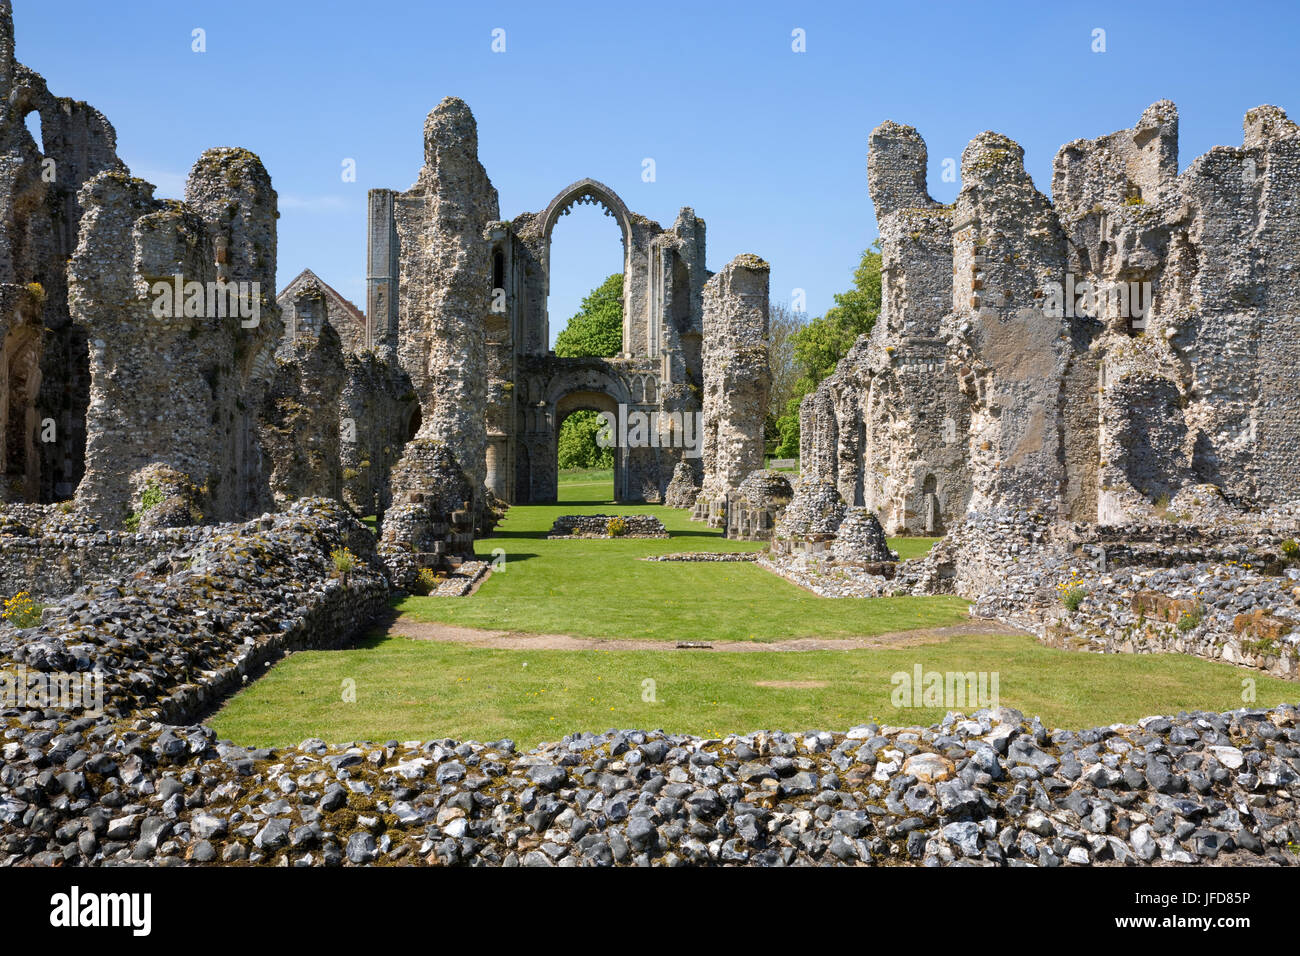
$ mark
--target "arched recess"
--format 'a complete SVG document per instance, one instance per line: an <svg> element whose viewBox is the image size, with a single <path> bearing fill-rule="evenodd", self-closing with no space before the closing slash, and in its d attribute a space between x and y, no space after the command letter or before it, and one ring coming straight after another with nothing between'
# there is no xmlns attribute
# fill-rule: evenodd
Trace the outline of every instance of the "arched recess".
<svg viewBox="0 0 1300 956"><path fill-rule="evenodd" d="M631 311L630 284L630 256L633 248L631 216L626 206L613 190L594 179L584 178L568 186L552 199L540 216L542 241L541 253L544 281L542 292L542 306L546 329L550 330L549 307L552 233L558 218L569 213L575 205L594 204L604 209L607 215L614 218L620 230L623 248L623 303L624 325L623 352L629 351L628 322Z"/></svg>
<svg viewBox="0 0 1300 956"><path fill-rule="evenodd" d="M41 382L41 337L38 329L30 325L18 325L9 331L0 347L0 484L0 497L33 502L39 500L40 463L36 442L39 420L36 404Z"/></svg>
<svg viewBox="0 0 1300 956"><path fill-rule="evenodd" d="M558 472L558 441L564 421L572 414L579 411L591 411L612 416L614 422L618 422L619 403L604 392L581 389L564 394L556 403L554 417L554 441ZM623 496L621 492L625 485L623 474L625 463L619 448L613 448L614 470L613 488L616 500L621 500Z"/></svg>

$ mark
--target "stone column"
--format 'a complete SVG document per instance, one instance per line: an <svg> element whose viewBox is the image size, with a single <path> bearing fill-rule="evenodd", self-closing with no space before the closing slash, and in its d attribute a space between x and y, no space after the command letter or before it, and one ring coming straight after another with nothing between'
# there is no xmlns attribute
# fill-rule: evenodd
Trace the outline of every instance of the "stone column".
<svg viewBox="0 0 1300 956"><path fill-rule="evenodd" d="M750 472L763 468L763 429L771 375L768 359L769 264L751 253L737 256L706 283L703 296L704 362L704 391L703 412L705 473L695 512L696 520L708 520L712 526L722 526L726 498Z"/></svg>

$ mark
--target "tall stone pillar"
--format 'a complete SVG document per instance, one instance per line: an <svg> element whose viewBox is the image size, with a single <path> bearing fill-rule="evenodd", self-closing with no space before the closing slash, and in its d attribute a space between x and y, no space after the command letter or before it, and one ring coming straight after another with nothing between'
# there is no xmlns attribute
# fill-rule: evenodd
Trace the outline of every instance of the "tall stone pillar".
<svg viewBox="0 0 1300 956"><path fill-rule="evenodd" d="M703 295L704 390L703 413L705 475L693 517L710 522L710 526L724 526L723 512L727 495L735 490L749 473L764 467L764 423L771 377L768 356L769 264L753 254L741 254L706 282Z"/></svg>

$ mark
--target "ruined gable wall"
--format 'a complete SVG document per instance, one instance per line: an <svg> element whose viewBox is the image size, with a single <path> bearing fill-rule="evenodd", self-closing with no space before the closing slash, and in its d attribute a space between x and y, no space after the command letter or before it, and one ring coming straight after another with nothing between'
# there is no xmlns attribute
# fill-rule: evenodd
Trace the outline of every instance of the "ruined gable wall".
<svg viewBox="0 0 1300 956"><path fill-rule="evenodd" d="M277 303L280 308L284 330L279 353L286 356L292 353L295 343L305 338L313 338L320 333L322 323L327 322L332 325L343 350L350 353L360 353L370 348L365 321L359 321L358 311L309 270L305 270L278 294Z"/></svg>

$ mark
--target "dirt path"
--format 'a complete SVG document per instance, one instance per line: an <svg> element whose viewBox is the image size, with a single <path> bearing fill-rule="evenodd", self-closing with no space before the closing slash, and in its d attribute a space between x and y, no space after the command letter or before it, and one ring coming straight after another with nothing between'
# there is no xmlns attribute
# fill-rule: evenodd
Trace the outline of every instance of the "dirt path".
<svg viewBox="0 0 1300 956"><path fill-rule="evenodd" d="M864 649L909 646L936 642L955 636L978 635L1003 635L1016 632L1016 628L994 621L977 620L949 626L882 633L873 637L836 639L805 638L764 643L744 641L710 641L711 649L677 648L672 641L579 638L574 636L472 628L436 622L423 622L401 615L386 628L389 635L482 647L515 650L575 650L678 651L682 653L737 652L795 652Z"/></svg>

